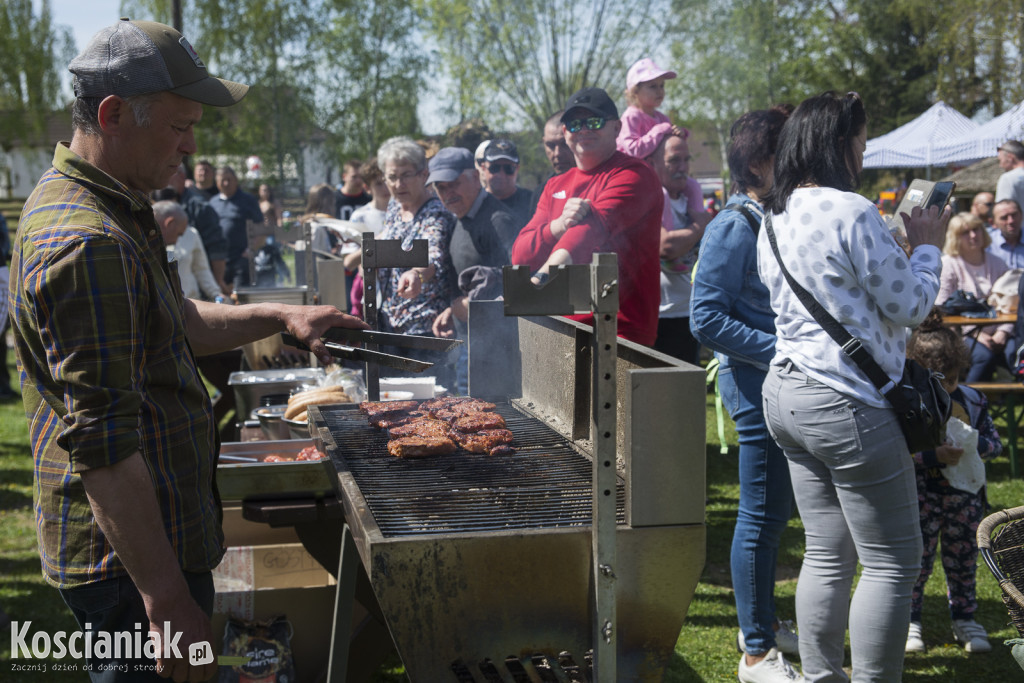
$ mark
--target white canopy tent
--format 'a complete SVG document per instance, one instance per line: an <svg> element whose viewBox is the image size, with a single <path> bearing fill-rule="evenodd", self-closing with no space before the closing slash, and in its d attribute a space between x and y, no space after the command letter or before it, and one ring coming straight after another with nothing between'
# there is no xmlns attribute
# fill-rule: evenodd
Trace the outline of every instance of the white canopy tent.
<svg viewBox="0 0 1024 683"><path fill-rule="evenodd" d="M1024 136L1024 101L999 116L964 135L945 141L933 149L933 156L935 165L964 164L995 156L1000 145L1010 139L1021 140Z"/></svg>
<svg viewBox="0 0 1024 683"><path fill-rule="evenodd" d="M949 163L944 161L937 161L935 153L939 146L969 134L978 127L975 123L945 103L940 101L916 118L893 131L868 141L864 157L863 168L920 167L927 167Z"/></svg>

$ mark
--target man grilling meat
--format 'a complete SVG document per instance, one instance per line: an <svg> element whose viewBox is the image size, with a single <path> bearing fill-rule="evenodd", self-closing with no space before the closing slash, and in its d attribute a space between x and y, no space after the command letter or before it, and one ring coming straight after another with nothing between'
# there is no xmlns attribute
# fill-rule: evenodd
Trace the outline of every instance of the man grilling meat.
<svg viewBox="0 0 1024 683"><path fill-rule="evenodd" d="M367 327L331 306L292 306L273 303L227 306L182 298L176 265L168 263L165 245L146 193L165 186L184 158L196 151L194 132L206 105L227 107L243 99L247 86L211 77L195 50L179 32L160 23L123 20L98 32L70 65L75 93L72 140L57 144L52 167L43 175L21 213L11 270L9 300L33 452L38 543L45 577L62 595L90 642L104 634L119 644L112 652L87 652L87 668L93 681L205 681L218 672L215 664L187 659L191 645L215 640L210 621L214 597L212 571L224 554L220 509L214 483L217 446L212 404L196 367L195 355L222 352L287 330L308 345L324 363L332 359L320 337L331 326ZM175 644L150 660L141 646L121 648L122 634L138 636L140 629Z"/></svg>
<svg viewBox="0 0 1024 683"><path fill-rule="evenodd" d="M663 200L660 183L652 168L644 162L617 151L615 143L621 124L616 106L604 89L584 88L571 96L561 119L563 133L576 161L576 167L550 180L546 185L534 216L519 234L512 248L512 264L530 266L535 284L545 283L552 268L561 265L590 263L594 253L617 253L619 268L619 293L618 332L621 337L650 347L656 339L660 296L659 277L659 249ZM582 315L571 319L592 324L592 315Z"/></svg>

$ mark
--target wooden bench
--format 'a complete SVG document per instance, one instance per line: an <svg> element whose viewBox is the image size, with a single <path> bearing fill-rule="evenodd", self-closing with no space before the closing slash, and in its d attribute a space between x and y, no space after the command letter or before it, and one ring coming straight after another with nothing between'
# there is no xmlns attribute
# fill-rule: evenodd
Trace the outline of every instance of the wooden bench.
<svg viewBox="0 0 1024 683"><path fill-rule="evenodd" d="M1017 478L1017 431L1024 419L1024 384L1017 382L1005 381L1007 382L978 382L967 385L985 394L989 401L990 413L994 419L1002 415L1007 426L1007 441L1012 477Z"/></svg>

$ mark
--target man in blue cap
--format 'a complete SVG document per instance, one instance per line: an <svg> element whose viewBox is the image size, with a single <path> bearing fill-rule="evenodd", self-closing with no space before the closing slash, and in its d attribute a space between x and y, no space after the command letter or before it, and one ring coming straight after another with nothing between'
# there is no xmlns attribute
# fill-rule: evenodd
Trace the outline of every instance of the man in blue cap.
<svg viewBox="0 0 1024 683"><path fill-rule="evenodd" d="M481 187L480 178L470 150L458 147L442 148L430 161L427 184L432 186L445 207L458 218L450 243L449 252L455 272L460 275L460 286L462 279L461 274L476 266L495 268L510 264L509 255L518 229L508 209L498 200ZM463 291L453 299L451 306L440 314L434 324L434 333L438 336L466 338L469 291ZM459 360L456 364L457 387L462 394L468 389L465 345L459 345Z"/></svg>

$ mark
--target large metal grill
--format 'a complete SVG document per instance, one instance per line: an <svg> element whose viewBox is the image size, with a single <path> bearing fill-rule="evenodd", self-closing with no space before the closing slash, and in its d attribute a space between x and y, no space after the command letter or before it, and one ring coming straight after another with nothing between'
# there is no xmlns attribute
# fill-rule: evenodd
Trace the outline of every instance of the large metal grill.
<svg viewBox="0 0 1024 683"><path fill-rule="evenodd" d="M591 524L592 464L574 445L546 424L505 402L497 407L515 437L516 455L454 454L417 459L396 459L386 452L387 432L370 426L354 406L320 407L320 413L337 446L327 448L339 472L348 471L358 486L384 538L407 535L499 531L569 527ZM620 477L617 486L617 522L625 523L624 484Z"/></svg>
<svg viewBox="0 0 1024 683"><path fill-rule="evenodd" d="M384 623L413 681L545 681L549 680L658 681L670 657L704 560L704 371L615 337L613 312L595 305L596 330L533 308L564 297L579 311L577 300L617 302L614 274L600 254L588 274L571 271L551 279L542 294L526 283L517 295L506 272L505 302L471 302L469 320L470 394L495 402L514 435L517 453L509 457L459 453L404 461L386 451L387 435L371 427L354 407L310 407L311 436L337 466L338 497L344 512L331 674L344 670L349 640L348 617L358 584L356 567L365 572ZM525 304L509 307L519 297Z"/></svg>

